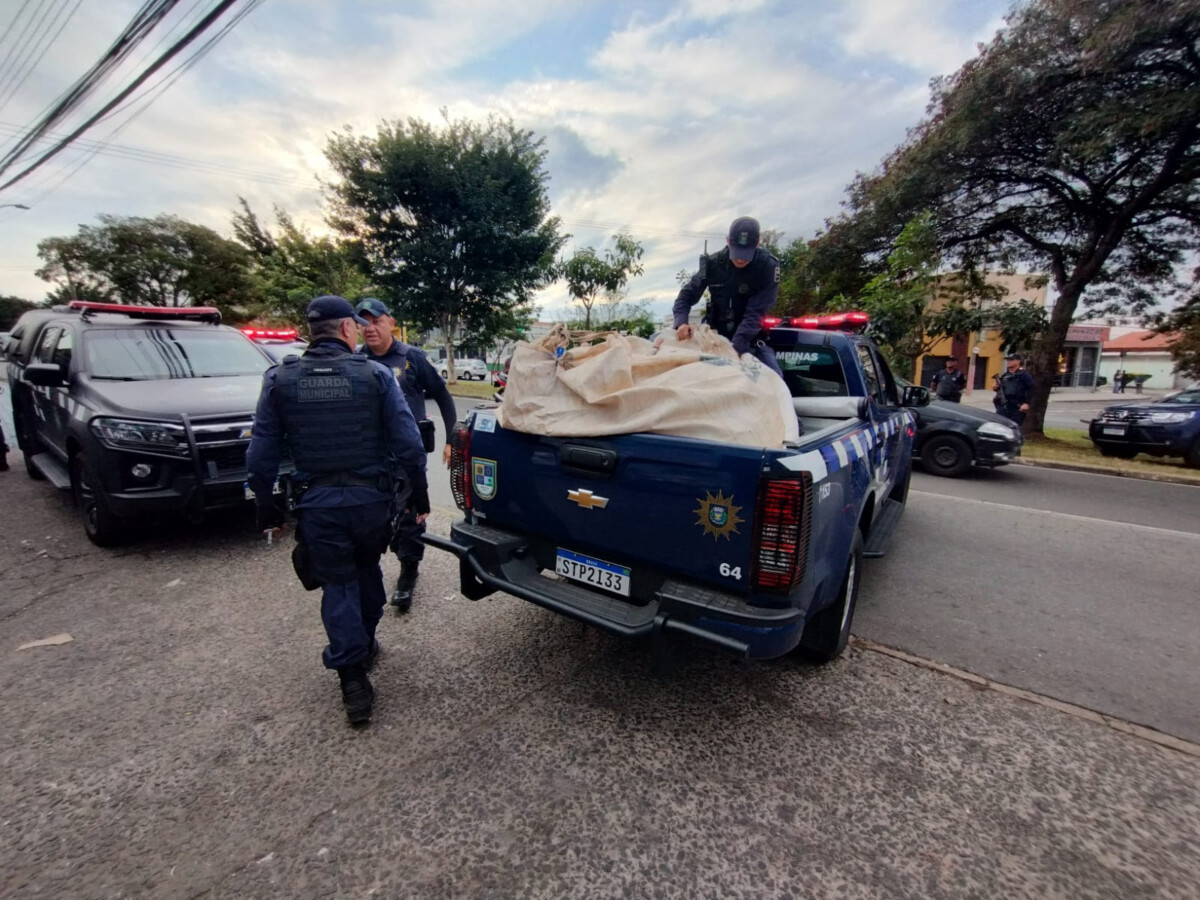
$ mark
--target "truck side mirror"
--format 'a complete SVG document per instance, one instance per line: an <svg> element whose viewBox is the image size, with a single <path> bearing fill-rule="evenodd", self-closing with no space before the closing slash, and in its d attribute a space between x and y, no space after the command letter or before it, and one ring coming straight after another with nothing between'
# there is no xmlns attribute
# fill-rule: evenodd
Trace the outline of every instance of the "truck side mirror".
<svg viewBox="0 0 1200 900"><path fill-rule="evenodd" d="M917 385L905 385L903 392L901 405L905 407L918 407L930 405L932 397L931 392L927 388Z"/></svg>
<svg viewBox="0 0 1200 900"><path fill-rule="evenodd" d="M26 366L24 372L24 379L34 385L46 387L60 387L66 382L64 368L56 363L34 362Z"/></svg>

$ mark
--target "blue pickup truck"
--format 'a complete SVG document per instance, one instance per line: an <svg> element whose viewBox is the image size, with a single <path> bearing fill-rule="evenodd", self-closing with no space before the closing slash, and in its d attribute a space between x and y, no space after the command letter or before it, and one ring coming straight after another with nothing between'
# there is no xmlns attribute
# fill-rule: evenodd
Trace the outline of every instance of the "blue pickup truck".
<svg viewBox="0 0 1200 900"><path fill-rule="evenodd" d="M834 660L847 644L864 557L881 556L904 508L909 483L914 422L885 360L867 337L840 329L862 328L866 317L839 316L772 321L769 341L777 353L803 433L798 444L757 449L654 433L597 438L553 438L505 430L489 408L476 408L459 423L452 438L451 487L464 518L452 525L450 539L427 534L427 543L459 556L461 593L473 600L501 591L594 626L622 635L653 639L656 657L669 637L684 638L753 658L777 657L796 649L816 662Z"/></svg>

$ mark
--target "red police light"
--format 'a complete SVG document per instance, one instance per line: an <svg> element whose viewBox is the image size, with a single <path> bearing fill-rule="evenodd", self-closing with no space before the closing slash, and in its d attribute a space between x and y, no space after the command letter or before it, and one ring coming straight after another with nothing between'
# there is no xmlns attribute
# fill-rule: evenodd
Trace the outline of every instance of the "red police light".
<svg viewBox="0 0 1200 900"><path fill-rule="evenodd" d="M763 318L763 327L768 328L772 328L780 326L784 320L779 317L768 316Z"/></svg>
<svg viewBox="0 0 1200 900"><path fill-rule="evenodd" d="M294 328L277 329L243 328L242 333L253 340L264 340L293 341L298 339L298 330Z"/></svg>
<svg viewBox="0 0 1200 900"><path fill-rule="evenodd" d="M85 316L91 313L106 313L127 315L131 318L167 320L173 319L205 321L218 324L221 319L221 312L216 307L160 307L84 301L75 300L68 304L68 309L79 310Z"/></svg>
<svg viewBox="0 0 1200 900"><path fill-rule="evenodd" d="M859 331L865 328L869 323L869 315L863 312L854 311L817 316L792 317L789 321L791 327L807 329L824 330Z"/></svg>

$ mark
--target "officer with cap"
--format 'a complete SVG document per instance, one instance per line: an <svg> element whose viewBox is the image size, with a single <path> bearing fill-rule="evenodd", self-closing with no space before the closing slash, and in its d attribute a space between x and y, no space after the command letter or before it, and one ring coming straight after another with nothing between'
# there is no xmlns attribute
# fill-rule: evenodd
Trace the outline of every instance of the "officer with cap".
<svg viewBox="0 0 1200 900"><path fill-rule="evenodd" d="M376 298L365 298L356 305L356 313L368 323L362 328L363 350L368 358L387 367L393 372L410 409L423 430L428 430L430 435L427 447L432 447L433 422L426 417L426 397L437 403L444 424L447 440L442 453L443 464L449 465L451 450L449 440L457 418L456 408L445 382L436 371L423 351L395 338L392 332L394 321L387 306ZM418 522L416 514L411 511L400 520L390 545L400 561L401 571L390 601L399 613L407 613L411 608L413 593L425 547L419 536L426 530L423 521Z"/></svg>
<svg viewBox="0 0 1200 900"><path fill-rule="evenodd" d="M997 377L995 404L998 412L1018 425L1022 425L1032 402L1034 390L1034 382L1030 373L1022 368L1022 358L1018 355L1005 356L1006 370Z"/></svg>
<svg viewBox="0 0 1200 900"><path fill-rule="evenodd" d="M760 224L751 217L739 217L730 226L726 247L717 253L702 257L700 269L681 289L672 307L677 340L686 340L692 336L692 327L688 322L689 312L707 289L711 297L705 322L731 341L737 354L753 353L765 366L782 375L773 350L766 345L763 321L776 302L780 277L779 261L760 246Z"/></svg>
<svg viewBox="0 0 1200 900"><path fill-rule="evenodd" d="M303 494L298 504L297 550L308 554L310 574L323 587L321 613L329 643L323 653L324 665L338 673L345 710L351 725L365 724L371 717L374 690L367 675L380 649L374 634L387 599L379 559L386 548L397 477L407 478L407 505L422 523L430 510L424 452L416 424L391 371L353 352L362 320L345 298L326 295L314 299L306 308L312 341L302 356L291 356L265 373L246 459L261 530L279 533L285 517L271 498L282 454L289 453L295 465L294 479Z"/></svg>

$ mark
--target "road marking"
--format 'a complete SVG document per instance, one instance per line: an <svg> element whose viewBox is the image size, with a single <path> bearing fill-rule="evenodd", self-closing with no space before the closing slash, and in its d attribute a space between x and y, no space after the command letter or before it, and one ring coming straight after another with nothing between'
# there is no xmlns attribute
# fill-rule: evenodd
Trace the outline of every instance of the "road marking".
<svg viewBox="0 0 1200 900"><path fill-rule="evenodd" d="M1070 715L1193 757L1200 758L1200 744L1150 728L1107 715L1088 708L992 680L962 669L914 655L867 639L852 636L851 641L857 647L964 681L982 689L986 689Z"/></svg>
<svg viewBox="0 0 1200 900"><path fill-rule="evenodd" d="M1200 540L1200 533L1181 531L1134 523L1077 515L1034 507L1021 506L974 498L958 497L953 495L910 489L910 495L932 497L964 503L986 506L1028 514L1037 513L1071 520L1111 525L1123 528L1129 528L1162 535L1181 537L1194 540Z"/></svg>

